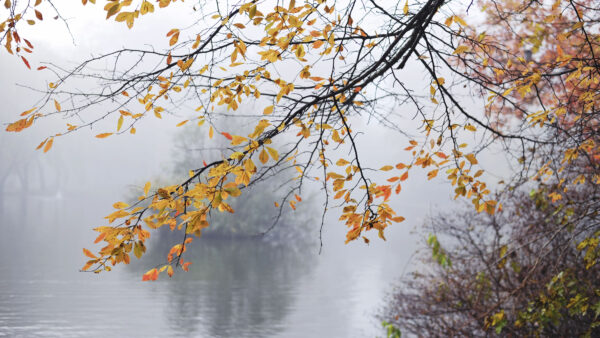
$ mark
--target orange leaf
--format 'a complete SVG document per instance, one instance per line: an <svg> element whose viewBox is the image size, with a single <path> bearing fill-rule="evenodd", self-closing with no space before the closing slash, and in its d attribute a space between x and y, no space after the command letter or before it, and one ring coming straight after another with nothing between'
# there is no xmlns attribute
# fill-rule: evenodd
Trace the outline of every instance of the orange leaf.
<svg viewBox="0 0 600 338"><path fill-rule="evenodd" d="M95 240L94 242L95 244L103 240L106 235L106 232L102 232Z"/></svg>
<svg viewBox="0 0 600 338"><path fill-rule="evenodd" d="M97 258L91 251L85 248L83 248L83 253L90 258L95 258L93 259Z"/></svg>
<svg viewBox="0 0 600 338"><path fill-rule="evenodd" d="M46 144L43 151L44 151L45 154L52 146L53 142L53 138L50 138L46 143Z"/></svg>
<svg viewBox="0 0 600 338"><path fill-rule="evenodd" d="M224 132L220 133L228 139L231 140L233 139L231 135L230 134L226 132Z"/></svg>
<svg viewBox="0 0 600 338"><path fill-rule="evenodd" d="M47 139L46 139L40 143L37 147L36 150L38 150L46 143Z"/></svg>
<svg viewBox="0 0 600 338"><path fill-rule="evenodd" d="M114 133L102 133L95 136L97 138L105 138L110 136Z"/></svg>
<svg viewBox="0 0 600 338"><path fill-rule="evenodd" d="M146 272L143 276L142 281L146 281L151 280L153 281L157 279L158 277L159 271L155 268Z"/></svg>

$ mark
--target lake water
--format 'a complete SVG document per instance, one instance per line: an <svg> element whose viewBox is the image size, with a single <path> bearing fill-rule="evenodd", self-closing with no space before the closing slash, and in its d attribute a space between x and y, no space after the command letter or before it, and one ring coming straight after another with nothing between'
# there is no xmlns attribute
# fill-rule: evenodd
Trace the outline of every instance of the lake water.
<svg viewBox="0 0 600 338"><path fill-rule="evenodd" d="M187 258L194 262L189 272L176 273L173 279L160 277L158 282L141 282L142 273L161 260L162 255L155 255L150 251L145 259L130 266L119 266L109 273L94 274L77 272L85 261L81 247L91 248L95 233L89 229L102 223L102 218L114 200L108 196L20 197L0 195L0 318L0 336L19 337L98 337L102 336L147 337L191 336L204 337L371 337L384 335L375 316L385 301L385 296L400 275L415 247L415 238L408 235L409 226L399 225L388 234L388 242L373 240L370 246L359 243L344 245L344 226L335 222L326 225L323 252L319 255L317 247L272 247L258 240L197 240Z"/></svg>

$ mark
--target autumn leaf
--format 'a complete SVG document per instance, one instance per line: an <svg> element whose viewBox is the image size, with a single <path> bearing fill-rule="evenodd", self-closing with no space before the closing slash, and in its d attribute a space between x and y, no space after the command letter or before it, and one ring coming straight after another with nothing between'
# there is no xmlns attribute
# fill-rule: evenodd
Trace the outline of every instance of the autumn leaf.
<svg viewBox="0 0 600 338"><path fill-rule="evenodd" d="M21 58L24 63L28 69L31 69L31 67L27 59L23 56L21 56Z"/></svg>
<svg viewBox="0 0 600 338"><path fill-rule="evenodd" d="M159 274L158 269L155 268L148 271L143 275L142 280L143 281L153 281L157 280Z"/></svg>
<svg viewBox="0 0 600 338"><path fill-rule="evenodd" d="M272 114L273 110L274 110L274 106L272 105L267 107L266 107L263 112L264 115L268 115Z"/></svg>
<svg viewBox="0 0 600 338"><path fill-rule="evenodd" d="M268 152L269 152L270 156L276 161L278 161L279 157L279 156L278 152L274 149L270 147L266 147Z"/></svg>
<svg viewBox="0 0 600 338"><path fill-rule="evenodd" d="M269 158L267 153L264 148L263 148L259 154L259 160L262 162L260 163L266 164Z"/></svg>
<svg viewBox="0 0 600 338"><path fill-rule="evenodd" d="M169 37L169 36L171 37L169 41L169 46L172 46L177 43L179 37L179 33L180 33L179 29L171 29L167 34L166 36Z"/></svg>
<svg viewBox="0 0 600 338"><path fill-rule="evenodd" d="M232 138L231 146L232 144L233 146L241 144L247 141L247 138L240 136L233 135Z"/></svg>
<svg viewBox="0 0 600 338"><path fill-rule="evenodd" d="M113 208L118 209L123 209L128 207L130 206L126 203L122 202L117 202L113 204Z"/></svg>
<svg viewBox="0 0 600 338"><path fill-rule="evenodd" d="M473 165L477 164L478 162L474 154L469 154L465 155L465 156L469 162Z"/></svg>
<svg viewBox="0 0 600 338"><path fill-rule="evenodd" d="M120 115L118 121L117 126L117 130L118 132L121 128L123 123L123 115Z"/></svg>
<svg viewBox="0 0 600 338"><path fill-rule="evenodd" d="M462 46L459 46L451 53L456 55L464 53L470 50L470 47L464 45L460 45Z"/></svg>
<svg viewBox="0 0 600 338"><path fill-rule="evenodd" d="M53 144L53 138L51 138L47 140L44 147L43 152L45 153L49 151Z"/></svg>
<svg viewBox="0 0 600 338"><path fill-rule="evenodd" d="M100 133L102 134L98 134L94 137L102 139L105 138L106 138L112 135L114 133Z"/></svg>
<svg viewBox="0 0 600 338"><path fill-rule="evenodd" d="M105 232L103 232L95 239L94 244L96 244L103 240L105 237L107 233Z"/></svg>
<svg viewBox="0 0 600 338"><path fill-rule="evenodd" d="M99 258L98 257L94 255L91 251L85 248L83 248L83 253L90 258L92 258L94 259Z"/></svg>

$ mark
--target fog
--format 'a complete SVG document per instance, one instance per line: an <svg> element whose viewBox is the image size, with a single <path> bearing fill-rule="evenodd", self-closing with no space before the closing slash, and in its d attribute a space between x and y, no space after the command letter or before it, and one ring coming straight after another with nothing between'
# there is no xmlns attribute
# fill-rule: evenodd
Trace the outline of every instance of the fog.
<svg viewBox="0 0 600 338"><path fill-rule="evenodd" d="M165 115L162 120L146 117L137 127L137 133L98 139L93 136L115 126L111 120L56 139L50 152L35 151L35 147L48 136L65 129L66 120L61 118L43 119L21 133L5 133L5 124L16 120L21 112L35 106L42 90L56 77L50 72L25 69L15 57L0 52L0 98L3 108L0 112L0 252L0 336L146 336L262 336L303 337L307 336L356 337L383 334L375 316L385 302L385 296L404 273L419 267L411 257L423 241L419 228L431 214L454 208L453 190L443 177L428 182L425 171L413 170L400 195L393 198L392 206L407 221L388 227L385 242L371 235L370 245L357 241L344 245L346 227L337 220L341 210L330 209L323 228L322 251L315 245L286 250L286 246L273 248L236 241L202 239L194 243L191 273L178 272L173 280L161 279L155 283L141 282L141 274L161 260L161 253L152 254L129 267L122 266L97 275L78 271L86 263L81 248L92 248L96 234L92 229L105 223L104 216L110 213L114 202L122 200L149 180L156 180L172 174L175 142L182 128L198 128L192 124L179 128L174 126L186 116ZM156 36L163 37L168 23L155 20L193 23L195 18L175 6L159 16L142 20L131 31L104 19L97 9L85 8L77 2L59 9L67 19L73 39L60 20L46 20L42 36L34 41L35 51L29 62L37 66L49 61L68 68L94 53L106 52L125 46L138 46L153 42ZM375 168L409 159L405 148L410 138L380 124L377 120L365 116L352 119L353 129L363 132L357 138L359 156L366 167ZM318 184L306 187L307 207L298 211L300 218L322 213L323 198ZM399 107L389 107L395 122L408 130L421 124ZM319 242L319 221L306 228L314 242ZM482 166L497 167L496 154L492 153ZM414 73L412 82L417 83L423 74ZM256 189L273 189L266 184ZM339 158L347 155L341 148Z"/></svg>

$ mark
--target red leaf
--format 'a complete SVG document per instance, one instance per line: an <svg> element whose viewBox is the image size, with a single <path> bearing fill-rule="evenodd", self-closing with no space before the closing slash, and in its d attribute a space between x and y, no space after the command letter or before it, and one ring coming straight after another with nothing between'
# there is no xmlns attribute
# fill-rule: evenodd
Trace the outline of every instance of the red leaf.
<svg viewBox="0 0 600 338"><path fill-rule="evenodd" d="M227 139L232 140L232 137L229 133L225 132L220 133L227 138Z"/></svg>
<svg viewBox="0 0 600 338"><path fill-rule="evenodd" d="M21 57L23 61L27 67L27 68L31 69L30 65L28 61L25 57L21 56Z"/></svg>

